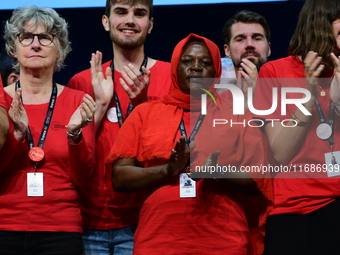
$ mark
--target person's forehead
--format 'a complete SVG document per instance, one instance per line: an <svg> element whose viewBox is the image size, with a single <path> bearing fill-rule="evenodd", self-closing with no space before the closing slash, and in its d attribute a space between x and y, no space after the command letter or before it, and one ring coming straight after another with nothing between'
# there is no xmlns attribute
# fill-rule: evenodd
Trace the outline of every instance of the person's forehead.
<svg viewBox="0 0 340 255"><path fill-rule="evenodd" d="M111 10L113 10L117 8L130 9L136 10L137 9L144 9L148 12L150 12L149 6L141 3L137 3L133 5L128 3L120 2L118 2L116 3L111 6Z"/></svg>
<svg viewBox="0 0 340 255"><path fill-rule="evenodd" d="M195 50L209 51L208 48L204 42L199 40L193 40L195 41L191 41L186 44L183 49L183 53L181 54L184 54L189 51L197 51Z"/></svg>
<svg viewBox="0 0 340 255"><path fill-rule="evenodd" d="M26 31L43 30L45 31L46 29L46 25L42 22L37 22L33 19L30 19L30 20L26 22L23 26L23 27Z"/></svg>
<svg viewBox="0 0 340 255"><path fill-rule="evenodd" d="M265 35L265 33L264 29L262 25L258 23L248 23L238 22L234 24L233 24L231 28L231 31L232 37L239 35L246 35L257 34L261 34Z"/></svg>

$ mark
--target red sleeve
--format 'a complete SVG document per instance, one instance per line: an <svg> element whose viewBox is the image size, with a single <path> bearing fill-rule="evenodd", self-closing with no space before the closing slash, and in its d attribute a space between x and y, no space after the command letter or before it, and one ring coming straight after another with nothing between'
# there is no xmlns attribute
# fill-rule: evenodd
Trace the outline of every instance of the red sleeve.
<svg viewBox="0 0 340 255"><path fill-rule="evenodd" d="M28 146L26 140L19 142L15 139L13 135L13 131L14 129L13 124L9 116L8 117L9 127L9 131L7 135L6 140L1 151L0 156L0 163L1 161L0 169L0 173L7 166L15 154L16 153L22 153L26 150ZM10 98L11 97L7 95L8 98L6 100L5 94L6 92L4 91L2 86L0 86L0 106L3 106L6 110L9 109L11 103ZM2 102L3 100L3 104L1 104Z"/></svg>
<svg viewBox="0 0 340 255"><path fill-rule="evenodd" d="M74 183L79 186L83 186L90 178L93 172L94 167L95 163L94 159L95 155L94 156L95 137L94 135L95 133L93 121L90 125L82 129L82 138L81 142L77 144L73 144L69 143L69 157L70 161L71 177Z"/></svg>
<svg viewBox="0 0 340 255"><path fill-rule="evenodd" d="M95 155L94 156L95 144L95 134L94 123L92 122L87 126L82 129L82 135L81 133L82 138L81 142L77 144L73 144L69 143L69 157L70 161L71 177L74 183L79 186L83 186L90 178L94 168L95 163L94 159ZM80 93L83 94L79 98L79 105L81 104L84 94ZM79 94L77 92L77 97Z"/></svg>
<svg viewBox="0 0 340 255"><path fill-rule="evenodd" d="M0 172L2 172L6 167L12 159L15 154L26 154L25 156L29 156L27 154L27 150L28 146L26 139L25 139L21 142L18 141L14 138L13 133L13 128L11 128L10 131L7 136L6 141L0 154L0 161L1 163L0 168Z"/></svg>
<svg viewBox="0 0 340 255"><path fill-rule="evenodd" d="M124 123L124 124L120 129L118 133L117 137L108 155L106 162L107 164L115 162L119 158L137 158L138 161L142 160L138 157L140 149L140 140L141 132L143 125L143 120L140 114L139 109L143 108L143 104L136 107L131 113Z"/></svg>
<svg viewBox="0 0 340 255"><path fill-rule="evenodd" d="M250 242L249 244L250 254L255 254L259 255L263 253L264 247L264 241L266 221L268 215L273 206L274 202L272 180L270 173L261 171L263 166L267 166L268 161L267 158L268 151L267 141L265 135L260 130L260 128L252 127L247 126L245 129L241 129L241 135L237 150L243 148L243 162L239 165L244 166L254 167L258 167L260 172L256 172L256 168L247 173L252 177L261 193L260 195L248 197L243 197L245 216L246 216L249 228L249 236ZM252 114L248 113L243 117L248 120L252 118Z"/></svg>
<svg viewBox="0 0 340 255"><path fill-rule="evenodd" d="M68 84L68 87L74 89L82 91L94 98L94 93L92 87L92 79L91 74L89 69L87 69L73 76L70 80Z"/></svg>
<svg viewBox="0 0 340 255"><path fill-rule="evenodd" d="M271 119L275 119L280 120L287 119L283 116L281 116L280 111L281 85L275 77L274 71L272 66L266 64L261 67L259 75L258 75L256 87L254 99L254 108L258 110L267 110L272 107L273 99L273 88L277 88L278 94L277 93L278 102L277 106L274 112L268 115L255 115L254 118Z"/></svg>
<svg viewBox="0 0 340 255"><path fill-rule="evenodd" d="M94 92L92 86L92 77L90 69L87 69L74 75L70 80L67 86L70 88L71 88L82 91L94 98ZM105 62L107 63L102 64L102 70L105 77L106 69L106 68L110 66L111 61Z"/></svg>

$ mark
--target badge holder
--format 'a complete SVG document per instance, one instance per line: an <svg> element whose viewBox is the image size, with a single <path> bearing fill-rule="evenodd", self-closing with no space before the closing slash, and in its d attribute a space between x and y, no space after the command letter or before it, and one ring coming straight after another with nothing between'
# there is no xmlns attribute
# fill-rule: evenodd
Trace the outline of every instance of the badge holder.
<svg viewBox="0 0 340 255"><path fill-rule="evenodd" d="M340 176L340 151L333 151L333 146L331 146L331 152L327 153L324 154L327 168L327 176L330 177Z"/></svg>
<svg viewBox="0 0 340 255"><path fill-rule="evenodd" d="M180 181L179 179L180 187L180 198L192 198L196 197L196 182L190 178L187 174L188 173L182 173L179 175Z"/></svg>
<svg viewBox="0 0 340 255"><path fill-rule="evenodd" d="M27 139L29 151L28 152L28 156L33 163L34 171L33 173L27 173L27 196L29 197L44 196L44 189L43 172L36 172L38 162L41 162L44 158L45 154L43 148L44 144L52 117L58 93L57 85L53 81L53 85L50 99L48 108L38 144L38 146L34 146L33 137L29 125L27 131ZM20 87L20 80L17 80L15 87L15 91ZM21 97L22 104L23 103L22 96Z"/></svg>
<svg viewBox="0 0 340 255"><path fill-rule="evenodd" d="M27 173L27 191L28 197L36 197L36 196L40 197L44 196L44 192L43 173L41 172L35 172L33 173Z"/></svg>

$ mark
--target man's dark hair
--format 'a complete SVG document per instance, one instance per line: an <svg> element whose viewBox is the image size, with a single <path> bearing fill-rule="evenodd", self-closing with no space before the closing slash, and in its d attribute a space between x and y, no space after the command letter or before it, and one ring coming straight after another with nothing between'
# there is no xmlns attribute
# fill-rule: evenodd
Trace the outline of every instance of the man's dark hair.
<svg viewBox="0 0 340 255"><path fill-rule="evenodd" d="M18 73L13 66L13 65L15 62L14 60L5 53L1 53L0 56L0 73L3 86L4 87L8 86L7 81L9 75L13 73L18 74Z"/></svg>
<svg viewBox="0 0 340 255"><path fill-rule="evenodd" d="M270 29L268 24L265 18L261 15L252 11L244 10L237 13L230 18L225 24L222 33L222 37L225 43L225 44L229 45L230 44L231 36L232 36L231 29L232 25L240 22L245 23L256 23L260 24L263 28L265 33L265 36L268 42L270 41Z"/></svg>
<svg viewBox="0 0 340 255"><path fill-rule="evenodd" d="M117 3L125 4L128 5L133 6L137 4L142 4L148 6L150 10L149 17L149 19L151 19L153 14L153 0L106 0L106 4L105 15L108 17L110 17L111 6Z"/></svg>

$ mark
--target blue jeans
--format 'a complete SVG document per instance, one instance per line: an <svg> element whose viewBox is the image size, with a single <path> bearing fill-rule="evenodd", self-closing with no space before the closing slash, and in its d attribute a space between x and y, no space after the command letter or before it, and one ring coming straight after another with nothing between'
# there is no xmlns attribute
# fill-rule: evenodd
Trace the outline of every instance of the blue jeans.
<svg viewBox="0 0 340 255"><path fill-rule="evenodd" d="M110 230L84 230L83 238L84 248L84 254L87 255L132 255L133 251L134 239L134 233L137 225L127 227L118 229Z"/></svg>

